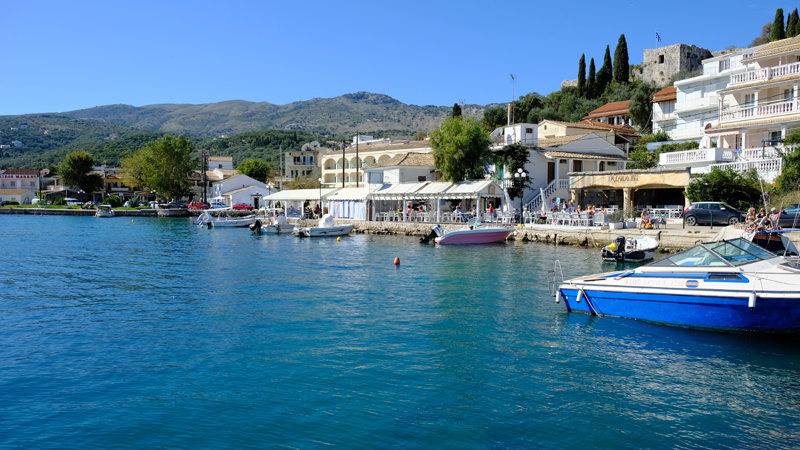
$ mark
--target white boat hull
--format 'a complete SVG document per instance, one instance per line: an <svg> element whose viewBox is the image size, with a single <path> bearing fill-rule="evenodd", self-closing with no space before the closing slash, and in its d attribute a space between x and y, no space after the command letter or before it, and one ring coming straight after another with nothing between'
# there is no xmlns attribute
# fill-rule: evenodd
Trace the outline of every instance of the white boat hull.
<svg viewBox="0 0 800 450"><path fill-rule="evenodd" d="M300 237L316 237L339 236L348 235L352 230L354 226L353 224L346 224L346 225L330 227L294 227L293 234Z"/></svg>

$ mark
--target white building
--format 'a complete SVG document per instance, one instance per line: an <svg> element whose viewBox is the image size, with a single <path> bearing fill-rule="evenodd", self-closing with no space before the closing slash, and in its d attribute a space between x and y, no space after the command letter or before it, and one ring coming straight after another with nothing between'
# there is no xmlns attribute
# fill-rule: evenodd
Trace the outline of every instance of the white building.
<svg viewBox="0 0 800 450"><path fill-rule="evenodd" d="M275 191L274 187L270 188L264 183L258 181L246 175L241 174L230 178L212 183L212 199L221 201L227 205L231 206L238 203L243 203L251 205L256 208L261 207L260 200L261 198Z"/></svg>
<svg viewBox="0 0 800 450"><path fill-rule="evenodd" d="M209 156L208 161L208 170L220 169L227 170L233 170L233 166L232 157L216 156Z"/></svg>
<svg viewBox="0 0 800 450"><path fill-rule="evenodd" d="M391 184L415 182L438 181L441 174L435 170L433 155L432 153L420 153L408 152L396 155L391 158L384 160L364 169L364 171L367 175L367 186L372 190L385 184Z"/></svg>
<svg viewBox="0 0 800 450"><path fill-rule="evenodd" d="M743 60L757 51L762 47L757 47L727 52L721 55L703 60L703 73L699 76L674 82L674 96L671 101L665 94L669 87L655 95L653 117L654 131L663 130L674 140L698 140L704 136L703 130L708 126L716 126L719 122L719 91L728 88L731 83L731 77L747 71L747 64ZM659 100L659 93L664 98Z"/></svg>
<svg viewBox="0 0 800 450"><path fill-rule="evenodd" d="M36 199L36 190L30 189L4 189L0 188L0 201L16 201L20 204L30 204L35 197Z"/></svg>
<svg viewBox="0 0 800 450"><path fill-rule="evenodd" d="M327 187L355 187L364 185L364 170L373 165L388 160L394 156L411 152L416 153L428 153L432 152L428 141L399 140L389 143L374 144L370 142L360 143L358 147L352 146L342 150L336 149L330 150L320 156L322 171L323 185Z"/></svg>

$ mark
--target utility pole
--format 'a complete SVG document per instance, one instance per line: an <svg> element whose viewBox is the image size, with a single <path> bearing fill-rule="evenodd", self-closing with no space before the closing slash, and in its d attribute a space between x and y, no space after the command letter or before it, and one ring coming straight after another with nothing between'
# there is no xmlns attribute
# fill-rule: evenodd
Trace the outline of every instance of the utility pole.
<svg viewBox="0 0 800 450"><path fill-rule="evenodd" d="M279 160L280 174L279 172L280 182L280 190L283 190L282 182L283 180L283 167L282 148L282 144L280 144L279 149L280 153Z"/></svg>
<svg viewBox="0 0 800 450"><path fill-rule="evenodd" d="M205 150L201 150L201 169L203 190L202 191L202 202L207 204L207 182L206 173L208 166L207 160L208 156Z"/></svg>
<svg viewBox="0 0 800 450"><path fill-rule="evenodd" d="M359 159L358 157L359 133L357 129L356 144L356 186L358 189L359 185Z"/></svg>
<svg viewBox="0 0 800 450"><path fill-rule="evenodd" d="M342 172L343 170L342 177L342 188L346 187L345 186L345 175L346 177L345 170L346 157L345 154L345 142L347 141L342 141L342 146L341 144L342 150L343 159L342 166Z"/></svg>

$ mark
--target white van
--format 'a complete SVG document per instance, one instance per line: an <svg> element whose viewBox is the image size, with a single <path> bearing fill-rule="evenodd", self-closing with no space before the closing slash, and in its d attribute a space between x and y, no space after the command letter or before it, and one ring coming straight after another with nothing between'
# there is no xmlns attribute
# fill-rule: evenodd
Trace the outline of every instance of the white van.
<svg viewBox="0 0 800 450"><path fill-rule="evenodd" d="M78 199L74 198L65 198L66 204L68 206L77 206L83 204Z"/></svg>

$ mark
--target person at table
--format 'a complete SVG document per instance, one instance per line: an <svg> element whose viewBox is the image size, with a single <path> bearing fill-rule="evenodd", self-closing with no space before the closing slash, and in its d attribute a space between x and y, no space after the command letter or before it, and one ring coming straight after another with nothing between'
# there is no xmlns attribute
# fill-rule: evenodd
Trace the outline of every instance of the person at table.
<svg viewBox="0 0 800 450"><path fill-rule="evenodd" d="M646 229L652 228L652 221L646 209L642 212L641 216L641 220L639 225L639 229L645 228Z"/></svg>
<svg viewBox="0 0 800 450"><path fill-rule="evenodd" d="M426 212L426 208L424 203L420 203L419 208L419 212Z"/></svg>
<svg viewBox="0 0 800 450"><path fill-rule="evenodd" d="M568 212L572 213L576 212L576 207L574 203L575 202L570 201L569 203Z"/></svg>
<svg viewBox="0 0 800 450"><path fill-rule="evenodd" d="M403 220L403 212L402 205L398 207L399 208L395 211L395 215L399 218L397 219L401 221Z"/></svg>
<svg viewBox="0 0 800 450"><path fill-rule="evenodd" d="M461 221L465 220L464 219L463 216L463 212L461 208L461 204L459 203L456 207L453 213L455 219L456 217Z"/></svg>
<svg viewBox="0 0 800 450"><path fill-rule="evenodd" d="M575 212L577 213L581 213L584 212L582 209L581 205L577 205L576 208Z"/></svg>
<svg viewBox="0 0 800 450"><path fill-rule="evenodd" d="M607 214L607 211L606 206L601 206L601 208L600 212L603 214Z"/></svg>
<svg viewBox="0 0 800 450"><path fill-rule="evenodd" d="M607 209L609 206L606 201L604 201L601 206L602 208L603 209Z"/></svg>
<svg viewBox="0 0 800 450"><path fill-rule="evenodd" d="M771 212L768 217L768 223L772 230L779 230L780 228L779 221L780 217L780 213L774 206L772 209L771 207Z"/></svg>
<svg viewBox="0 0 800 450"><path fill-rule="evenodd" d="M552 199L550 207L551 211L555 211L559 209L557 201L557 198L552 198Z"/></svg>
<svg viewBox="0 0 800 450"><path fill-rule="evenodd" d="M318 203L314 209L314 218L317 219L320 217L320 212L321 212L319 203Z"/></svg>

